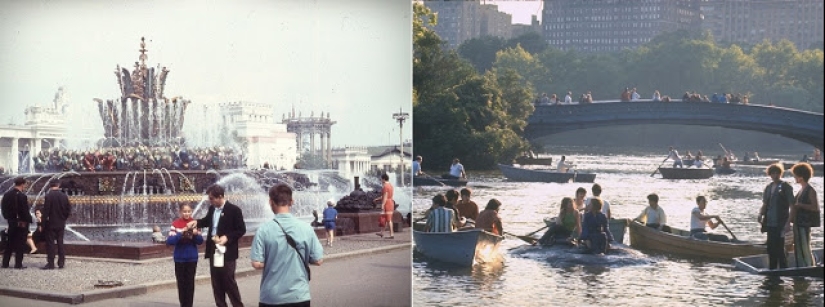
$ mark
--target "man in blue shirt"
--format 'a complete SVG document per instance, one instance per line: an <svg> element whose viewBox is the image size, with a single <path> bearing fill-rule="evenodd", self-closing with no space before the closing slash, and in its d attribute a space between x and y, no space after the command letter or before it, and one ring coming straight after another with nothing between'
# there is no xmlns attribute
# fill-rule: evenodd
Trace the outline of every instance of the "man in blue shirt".
<svg viewBox="0 0 825 307"><path fill-rule="evenodd" d="M284 184L280 184L269 189L269 204L276 217L259 227L254 237L250 254L252 265L255 269L263 270L259 298L260 306L272 306L288 304L292 306L310 306L310 290L309 285L310 273L307 263L315 265L322 265L323 249L312 227L296 218L289 212L293 203L292 190Z"/></svg>
<svg viewBox="0 0 825 307"><path fill-rule="evenodd" d="M413 176L416 176L423 175L423 173L421 169L421 163L423 159L420 155L418 157L417 155L415 159L412 163L412 166Z"/></svg>

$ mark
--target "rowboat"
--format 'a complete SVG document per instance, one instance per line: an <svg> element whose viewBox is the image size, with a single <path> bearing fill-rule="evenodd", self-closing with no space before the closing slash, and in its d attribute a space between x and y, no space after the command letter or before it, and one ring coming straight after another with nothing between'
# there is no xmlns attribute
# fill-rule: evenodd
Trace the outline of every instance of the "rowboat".
<svg viewBox="0 0 825 307"><path fill-rule="evenodd" d="M493 263L499 263L503 261L503 258L499 252L499 244L505 238L480 229L472 229L446 233L427 232L419 231L413 231L413 238L416 250L428 258L439 261L459 265L465 267L469 267L476 264Z"/></svg>
<svg viewBox="0 0 825 307"><path fill-rule="evenodd" d="M423 176L413 176L413 186L442 186L446 185L447 186L458 187L467 185L467 179L446 179L438 178Z"/></svg>
<svg viewBox="0 0 825 307"><path fill-rule="evenodd" d="M662 168L658 168L658 169L664 179L704 179L711 178L714 173L714 169L704 168Z"/></svg>
<svg viewBox="0 0 825 307"><path fill-rule="evenodd" d="M734 264L735 268L759 275L774 276L783 276L800 277L802 276L823 278L823 274L825 270L822 265L823 255L823 248L811 250L813 251L815 262L820 264L810 267L796 267L796 262L792 251L787 258L789 267L784 269L776 269L772 270L768 269L769 259L767 254L763 254L748 256L734 258Z"/></svg>
<svg viewBox="0 0 825 307"><path fill-rule="evenodd" d="M533 158L522 156L515 159L515 162L520 165L552 165L553 159L551 158Z"/></svg>
<svg viewBox="0 0 825 307"><path fill-rule="evenodd" d="M814 174L822 174L823 170L823 162L808 162L812 167L814 171ZM783 168L786 170L790 170L796 163L783 163Z"/></svg>
<svg viewBox="0 0 825 307"><path fill-rule="evenodd" d="M591 173L581 173L575 172L561 173L554 170L538 169L527 169L508 165L498 164L500 170L507 179L512 181L529 182L553 182L557 183L578 182L593 183L597 174Z"/></svg>
<svg viewBox="0 0 825 307"><path fill-rule="evenodd" d="M626 229L630 220L625 218L621 219L615 219L611 218L608 222L608 226L610 231L613 236L614 240L618 243L623 243L623 239L625 235ZM551 228L557 219L557 217L543 219L546 225Z"/></svg>
<svg viewBox="0 0 825 307"><path fill-rule="evenodd" d="M765 166L780 162L780 160L759 160L757 161L751 160L749 161L733 161L732 164L743 165Z"/></svg>
<svg viewBox="0 0 825 307"><path fill-rule="evenodd" d="M630 242L631 246L638 249L687 256L715 259L728 259L764 253L767 250L765 245L752 242L737 241L731 242L721 242L696 239L690 236L690 232L676 228L670 227L670 232L661 231L643 225L636 221L630 221L629 226Z"/></svg>

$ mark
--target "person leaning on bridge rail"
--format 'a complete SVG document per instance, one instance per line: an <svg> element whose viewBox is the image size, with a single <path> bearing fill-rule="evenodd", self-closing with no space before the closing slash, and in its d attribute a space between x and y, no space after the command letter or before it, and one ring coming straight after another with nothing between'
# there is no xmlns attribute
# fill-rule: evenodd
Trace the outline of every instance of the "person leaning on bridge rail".
<svg viewBox="0 0 825 307"><path fill-rule="evenodd" d="M653 92L652 100L653 102L657 102L661 101L661 96L659 91L657 90Z"/></svg>
<svg viewBox="0 0 825 307"><path fill-rule="evenodd" d="M564 104L572 104L572 92L570 91L568 91L564 99Z"/></svg>

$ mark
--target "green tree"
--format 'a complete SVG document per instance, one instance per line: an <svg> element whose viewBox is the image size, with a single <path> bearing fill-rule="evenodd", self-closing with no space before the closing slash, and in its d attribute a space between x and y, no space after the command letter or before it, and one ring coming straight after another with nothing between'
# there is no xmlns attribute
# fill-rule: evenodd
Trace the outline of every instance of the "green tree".
<svg viewBox="0 0 825 307"><path fill-rule="evenodd" d="M515 48L516 46L520 46L529 53L534 55L542 52L550 46L545 39L538 33L534 32L528 32L513 38L507 40L506 47Z"/></svg>
<svg viewBox="0 0 825 307"><path fill-rule="evenodd" d="M504 48L505 48L505 40L499 37L491 36L482 36L484 37L470 39L463 42L458 48L458 52L461 57L470 61L479 73L483 73L487 70L491 69L496 57L496 53Z"/></svg>

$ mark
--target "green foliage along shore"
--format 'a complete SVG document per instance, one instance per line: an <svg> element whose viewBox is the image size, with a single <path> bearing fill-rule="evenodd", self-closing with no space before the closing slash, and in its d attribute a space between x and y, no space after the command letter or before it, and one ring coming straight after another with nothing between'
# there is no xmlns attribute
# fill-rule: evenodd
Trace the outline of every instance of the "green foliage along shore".
<svg viewBox="0 0 825 307"><path fill-rule="evenodd" d="M768 41L752 46L724 45L716 43L708 33L692 33L682 30L662 34L638 48L615 53L583 53L559 50L548 46L539 34L531 33L508 40L494 37L483 37L465 41L456 50L447 50L433 29L438 17L423 5L415 2L413 27L414 43L413 77L414 135L416 153L425 157L425 168L447 168L452 158L458 157L468 169L492 169L496 162L508 162L531 146L522 136L528 118L534 110L531 102L542 93L555 94L561 99L570 90L575 101L583 93L590 91L594 100L616 100L625 87L636 87L643 99L649 99L655 91L679 100L685 92L696 92L709 97L716 93L748 95L751 104L774 105L817 112L824 112L823 49L797 50L791 42L784 40L774 43Z"/></svg>

